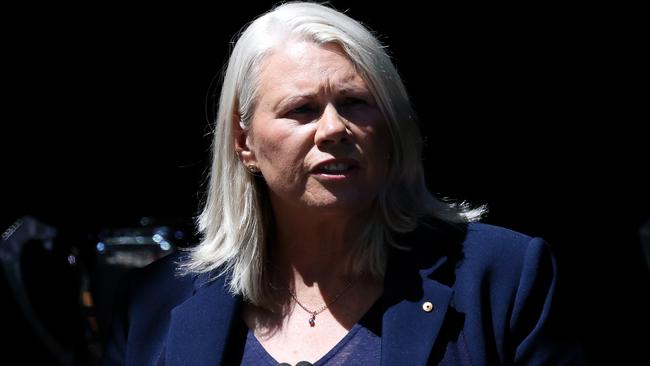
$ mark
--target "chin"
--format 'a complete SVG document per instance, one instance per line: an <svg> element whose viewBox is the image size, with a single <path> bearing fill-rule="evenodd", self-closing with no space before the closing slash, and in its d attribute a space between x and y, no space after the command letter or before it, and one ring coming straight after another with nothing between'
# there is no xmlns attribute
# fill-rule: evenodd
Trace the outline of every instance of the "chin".
<svg viewBox="0 0 650 366"><path fill-rule="evenodd" d="M308 202L308 206L311 208L324 211L323 213L329 212L339 214L343 213L348 214L356 212L364 212L372 208L376 197L368 197L364 195L355 194L352 198L350 195L333 195L333 194L328 197L322 197L317 200L309 200L312 202Z"/></svg>

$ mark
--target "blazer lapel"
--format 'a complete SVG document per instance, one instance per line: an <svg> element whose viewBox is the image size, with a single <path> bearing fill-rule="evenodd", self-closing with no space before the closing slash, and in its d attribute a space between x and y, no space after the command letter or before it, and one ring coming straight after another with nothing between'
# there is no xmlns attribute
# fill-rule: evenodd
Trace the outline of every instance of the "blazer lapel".
<svg viewBox="0 0 650 366"><path fill-rule="evenodd" d="M165 351L165 365L217 365L221 364L223 354L233 320L239 303L238 298L228 292L223 276L209 283L199 276L196 294L172 310L170 325Z"/></svg>
<svg viewBox="0 0 650 366"><path fill-rule="evenodd" d="M423 297L417 301L413 301L405 299L389 308L384 314L382 328L382 355L381 365L426 365L429 356L440 330L448 308L453 292L450 288L431 280L426 280L423 284ZM422 309L425 302L429 302L434 306L430 313Z"/></svg>
<svg viewBox="0 0 650 366"><path fill-rule="evenodd" d="M438 275L442 276L446 269L454 261L448 261L448 257L443 255L437 257L433 262L423 267L417 266L409 260L404 261L405 255L389 264L385 284L385 294L388 305L383 317L382 328L382 348L381 365L385 366L394 365L426 365L440 331L453 295L453 289L435 279ZM432 309L428 310L427 302L432 304Z"/></svg>

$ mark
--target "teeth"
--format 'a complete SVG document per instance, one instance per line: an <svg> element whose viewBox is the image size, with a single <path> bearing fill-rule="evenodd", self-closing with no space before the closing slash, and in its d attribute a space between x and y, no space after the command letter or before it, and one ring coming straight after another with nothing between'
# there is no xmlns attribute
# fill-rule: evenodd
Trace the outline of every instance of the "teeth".
<svg viewBox="0 0 650 366"><path fill-rule="evenodd" d="M331 172L333 173L346 171L350 169L350 165L342 163L333 163L331 164L327 164L320 167L320 170L326 172Z"/></svg>

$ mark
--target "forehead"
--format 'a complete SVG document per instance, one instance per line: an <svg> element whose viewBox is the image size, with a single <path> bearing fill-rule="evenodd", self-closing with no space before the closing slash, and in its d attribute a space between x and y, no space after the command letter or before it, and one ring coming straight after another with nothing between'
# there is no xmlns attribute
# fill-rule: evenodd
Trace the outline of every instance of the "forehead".
<svg viewBox="0 0 650 366"><path fill-rule="evenodd" d="M319 92L312 89L330 89L344 87L366 88L366 84L354 65L345 54L339 46L334 44L318 45L312 42L304 41L291 41L275 49L266 59L263 64L259 76L260 86L263 92L267 92L282 89L295 89L307 92Z"/></svg>

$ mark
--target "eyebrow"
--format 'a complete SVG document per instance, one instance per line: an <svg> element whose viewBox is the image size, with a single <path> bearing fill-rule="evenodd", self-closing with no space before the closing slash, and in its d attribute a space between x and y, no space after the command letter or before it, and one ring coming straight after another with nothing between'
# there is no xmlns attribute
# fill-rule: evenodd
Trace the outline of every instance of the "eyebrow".
<svg viewBox="0 0 650 366"><path fill-rule="evenodd" d="M370 93L370 91L368 88L354 87L345 87L339 90L339 92L343 95L355 94L362 93Z"/></svg>

